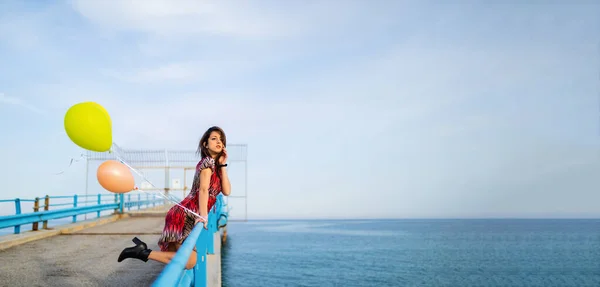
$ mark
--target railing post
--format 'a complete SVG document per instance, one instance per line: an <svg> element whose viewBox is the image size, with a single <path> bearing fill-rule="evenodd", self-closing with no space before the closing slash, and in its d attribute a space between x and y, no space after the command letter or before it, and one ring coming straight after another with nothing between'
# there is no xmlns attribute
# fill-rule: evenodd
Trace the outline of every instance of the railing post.
<svg viewBox="0 0 600 287"><path fill-rule="evenodd" d="M78 204L78 196L76 195L74 195L73 200L73 207L76 208ZM77 219L77 215L73 215L72 220L73 223L76 223Z"/></svg>
<svg viewBox="0 0 600 287"><path fill-rule="evenodd" d="M129 202L128 207L128 212L131 208L131 203L130 205L131 201L131 194L128 194L128 204Z"/></svg>
<svg viewBox="0 0 600 287"><path fill-rule="evenodd" d="M124 210L124 194L122 193L120 194L119 195L120 202L119 205L119 210L120 214L123 214Z"/></svg>
<svg viewBox="0 0 600 287"><path fill-rule="evenodd" d="M208 237L207 238L207 254L214 254L214 236L216 229L216 224L215 220L217 215L213 215L208 217L207 232L206 232ZM216 209L213 208L213 210L211 213L215 214Z"/></svg>
<svg viewBox="0 0 600 287"><path fill-rule="evenodd" d="M34 206L33 208L34 212L39 212L39 197L36 197L34 202ZM38 229L38 222L34 222L33 224L32 222L32 229L33 231L37 231Z"/></svg>
<svg viewBox="0 0 600 287"><path fill-rule="evenodd" d="M49 203L50 198L49 195L46 195L44 201L44 211L48 211L49 210L49 206L50 202ZM43 221L43 229L48 229L48 221Z"/></svg>
<svg viewBox="0 0 600 287"><path fill-rule="evenodd" d="M21 214L21 202L19 198L16 198L15 201L15 212L17 215ZM14 228L14 232L15 234L19 234L20 232L20 225L15 225Z"/></svg>
<svg viewBox="0 0 600 287"><path fill-rule="evenodd" d="M101 203L101 194L98 194L97 199L97 204L100 205ZM100 217L100 213L102 212L98 211L97 212L97 217Z"/></svg>
<svg viewBox="0 0 600 287"><path fill-rule="evenodd" d="M138 200L137 205L139 211L141 208L141 195L142 194L138 193Z"/></svg>
<svg viewBox="0 0 600 287"><path fill-rule="evenodd" d="M207 244L206 240L209 233L203 230L200 235L196 243L197 257L197 262L194 268L194 287L207 287L207 254L206 250L207 248Z"/></svg>
<svg viewBox="0 0 600 287"><path fill-rule="evenodd" d="M118 194L115 193L114 196L114 203L118 203ZM118 213L119 209L120 208L116 208L115 210L114 208L114 213Z"/></svg>

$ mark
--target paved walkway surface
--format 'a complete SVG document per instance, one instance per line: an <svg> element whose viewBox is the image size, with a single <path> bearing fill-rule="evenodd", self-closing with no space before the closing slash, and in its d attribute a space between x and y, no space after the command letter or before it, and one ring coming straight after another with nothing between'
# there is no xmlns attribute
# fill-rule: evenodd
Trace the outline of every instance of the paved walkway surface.
<svg viewBox="0 0 600 287"><path fill-rule="evenodd" d="M117 259L122 249L134 245L131 239L136 236L146 243L152 250L158 250L157 241L164 225L164 210L158 210L151 214L140 213L112 222L80 230L76 228L66 229L57 235L11 247L0 251L0 286L150 286L162 270L164 264L151 261L145 262L135 259L127 259L118 264Z"/></svg>

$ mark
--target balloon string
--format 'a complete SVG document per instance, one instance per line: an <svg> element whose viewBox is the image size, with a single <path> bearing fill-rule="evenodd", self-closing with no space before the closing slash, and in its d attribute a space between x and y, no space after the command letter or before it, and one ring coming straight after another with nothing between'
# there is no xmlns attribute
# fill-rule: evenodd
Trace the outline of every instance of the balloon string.
<svg viewBox="0 0 600 287"><path fill-rule="evenodd" d="M119 161L125 165L134 172L140 176L144 180L149 183L152 187L156 188L156 186L151 182L141 173L131 166L124 160L123 160L115 150L111 152L116 153L115 156ZM156 192L162 197L170 201L176 205L180 207L194 215L200 218L202 218L202 216L183 206L182 205L163 194L159 192ZM138 190L145 192L147 192L146 191L139 189Z"/></svg>
<svg viewBox="0 0 600 287"><path fill-rule="evenodd" d="M137 189L143 192L149 194L153 194L155 197L157 193L161 197L171 202L187 211L192 214L200 218L202 218L200 215L185 207L180 204L171 197L160 192L152 193L141 189ZM111 150L112 153L115 153L115 157L122 163L130 169L141 177L153 187L156 188L156 186L151 182L139 171L128 164L123 158L119 156L117 151ZM84 154L82 153L79 158L71 158L69 164L67 168L55 174L56 175L63 174L67 170L74 164L85 158L85 159L89 158Z"/></svg>
<svg viewBox="0 0 600 287"><path fill-rule="evenodd" d="M81 154L79 158L75 159L76 158L71 158L68 167L63 170L57 173L54 173L54 175L58 175L62 174L68 170L73 164L78 162L83 158L88 158L83 154Z"/></svg>

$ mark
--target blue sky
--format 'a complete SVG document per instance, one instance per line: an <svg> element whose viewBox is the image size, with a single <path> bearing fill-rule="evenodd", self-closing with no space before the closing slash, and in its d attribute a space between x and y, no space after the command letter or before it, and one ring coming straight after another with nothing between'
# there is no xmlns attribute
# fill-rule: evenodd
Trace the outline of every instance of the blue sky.
<svg viewBox="0 0 600 287"><path fill-rule="evenodd" d="M4 185L2 198L82 193L85 185L85 165L79 161L62 174L71 158L82 153L64 134L63 116L71 104L94 100L105 107L113 119L114 141L124 148L194 149L201 134L212 124L225 128L229 143L248 143L248 214L250 218L495 217L577 217L600 216L600 145L600 4L591 0L568 4L519 3L510 1L145 1L1 1L0 6L0 124L2 129L0 178ZM241 166L231 165L233 193L242 192ZM92 169L90 176L94 192L100 191ZM232 202L235 210L243 210L243 202Z"/></svg>

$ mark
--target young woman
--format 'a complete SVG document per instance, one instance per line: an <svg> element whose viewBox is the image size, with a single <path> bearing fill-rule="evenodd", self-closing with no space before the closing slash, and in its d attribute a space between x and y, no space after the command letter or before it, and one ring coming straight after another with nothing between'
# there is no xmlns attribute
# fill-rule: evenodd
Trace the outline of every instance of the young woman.
<svg viewBox="0 0 600 287"><path fill-rule="evenodd" d="M226 196L230 195L231 187L226 168L227 157L225 133L221 128L214 126L206 131L199 142L198 149L201 159L197 165L193 184L189 195L181 201L180 205L200 215L200 218L177 205L174 206L167 212L164 229L158 243L161 251L155 251L148 249L146 244L136 237L132 239L136 246L123 249L118 259L118 263L127 258L135 258L146 262L150 259L167 264L174 256L176 252L198 222L203 222L205 230L207 226L207 216L208 212L216 202L216 197L220 192ZM197 255L195 248L186 265L186 270L195 267Z"/></svg>

